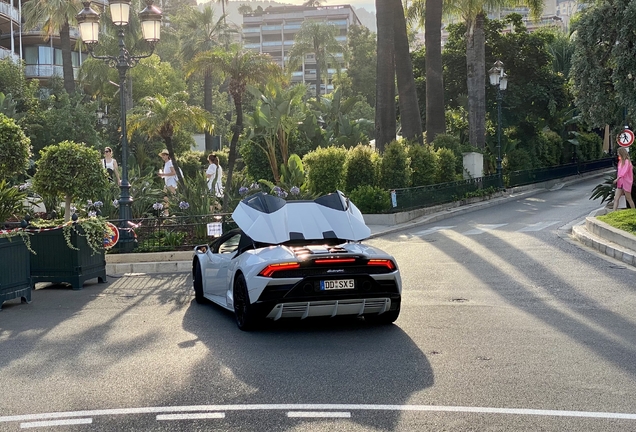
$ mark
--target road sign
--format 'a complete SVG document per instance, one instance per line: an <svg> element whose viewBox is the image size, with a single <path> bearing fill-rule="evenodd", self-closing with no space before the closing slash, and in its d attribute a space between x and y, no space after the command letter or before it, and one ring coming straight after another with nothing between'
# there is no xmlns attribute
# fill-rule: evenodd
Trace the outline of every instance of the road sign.
<svg viewBox="0 0 636 432"><path fill-rule="evenodd" d="M119 238L119 233L118 228L113 224L107 221L107 228L108 232L105 234L104 243L104 249L110 249L118 242Z"/></svg>
<svg viewBox="0 0 636 432"><path fill-rule="evenodd" d="M617 143L622 147L627 147L631 146L634 141L635 136L633 132L629 129L625 128L617 137Z"/></svg>

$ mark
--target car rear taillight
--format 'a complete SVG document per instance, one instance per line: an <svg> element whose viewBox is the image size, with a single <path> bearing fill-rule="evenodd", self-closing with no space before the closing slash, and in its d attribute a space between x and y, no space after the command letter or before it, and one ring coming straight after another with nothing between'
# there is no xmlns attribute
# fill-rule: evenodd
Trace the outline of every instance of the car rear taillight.
<svg viewBox="0 0 636 432"><path fill-rule="evenodd" d="M263 269L259 274L259 276L267 277L271 277L275 272L280 271L296 269L300 267L300 264L296 262L288 262L286 263L270 264Z"/></svg>
<svg viewBox="0 0 636 432"><path fill-rule="evenodd" d="M357 260L354 258L328 258L326 259L318 259L314 260L315 265L316 264L340 264L349 263L353 263Z"/></svg>
<svg viewBox="0 0 636 432"><path fill-rule="evenodd" d="M372 259L367 262L367 265L376 266L380 266L385 267L392 271L393 269L394 271L396 267L392 260L384 259Z"/></svg>

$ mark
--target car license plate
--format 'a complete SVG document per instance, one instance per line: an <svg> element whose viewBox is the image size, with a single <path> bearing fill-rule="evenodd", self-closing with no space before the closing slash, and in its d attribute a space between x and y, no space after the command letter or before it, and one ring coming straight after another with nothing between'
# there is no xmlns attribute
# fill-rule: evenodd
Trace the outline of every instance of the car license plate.
<svg viewBox="0 0 636 432"><path fill-rule="evenodd" d="M324 280L320 281L320 290L329 290L350 289L355 289L354 283L354 279L342 279L340 280Z"/></svg>

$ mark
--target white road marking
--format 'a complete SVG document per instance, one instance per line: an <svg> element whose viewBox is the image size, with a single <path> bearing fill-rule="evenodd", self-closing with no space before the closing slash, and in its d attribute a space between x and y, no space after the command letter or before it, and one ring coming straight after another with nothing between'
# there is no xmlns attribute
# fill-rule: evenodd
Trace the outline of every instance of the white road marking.
<svg viewBox="0 0 636 432"><path fill-rule="evenodd" d="M541 222L533 224L531 224L525 227L518 230L517 232L530 232L539 231L544 229L555 224L559 223L561 221L544 221L546 222Z"/></svg>
<svg viewBox="0 0 636 432"><path fill-rule="evenodd" d="M422 236L434 233L438 231L450 229L454 228L456 226L438 226L414 233L416 235Z"/></svg>
<svg viewBox="0 0 636 432"><path fill-rule="evenodd" d="M413 412L444 412L521 415L613 419L636 420L636 413L595 412L583 411L568 411L537 409L482 407L457 406L419 405L383 405L361 404L247 404L243 405L211 405L148 407L92 410L5 416L0 416L0 423L66 418L70 417L107 416L185 412L207 412L273 410L298 411L322 410L343 411L390 411Z"/></svg>
<svg viewBox="0 0 636 432"><path fill-rule="evenodd" d="M479 235L484 233L501 227L506 225L508 224L478 224L474 229L461 233L464 235Z"/></svg>
<svg viewBox="0 0 636 432"><path fill-rule="evenodd" d="M351 418L351 412L345 412L323 411L291 411L287 413L287 417L294 418Z"/></svg>
<svg viewBox="0 0 636 432"><path fill-rule="evenodd" d="M225 413L219 412L213 412L209 413L202 413L180 414L161 414L156 416L156 420L160 421L171 420L180 420L203 419L218 419L225 418Z"/></svg>
<svg viewBox="0 0 636 432"><path fill-rule="evenodd" d="M20 425L21 428L30 428L45 427L60 426L69 425L88 424L92 424L92 418L81 418L79 419L71 419L59 420L45 421L41 421L22 423Z"/></svg>

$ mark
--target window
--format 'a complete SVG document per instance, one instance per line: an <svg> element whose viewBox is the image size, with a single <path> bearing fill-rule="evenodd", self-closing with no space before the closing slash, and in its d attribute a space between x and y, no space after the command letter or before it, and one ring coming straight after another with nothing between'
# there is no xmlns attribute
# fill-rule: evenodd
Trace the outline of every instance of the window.
<svg viewBox="0 0 636 432"><path fill-rule="evenodd" d="M58 48L54 49L54 64L57 65L63 65L62 53L61 49L56 49Z"/></svg>
<svg viewBox="0 0 636 432"><path fill-rule="evenodd" d="M236 251L238 247L241 236L240 234L236 234L223 242L219 246L219 253L223 254L224 253L232 253Z"/></svg>
<svg viewBox="0 0 636 432"><path fill-rule="evenodd" d="M48 65L52 65L53 63L53 52L52 48L43 46L39 46L38 49L38 64L42 65L44 64Z"/></svg>

